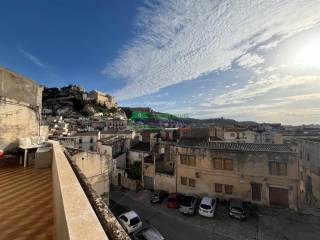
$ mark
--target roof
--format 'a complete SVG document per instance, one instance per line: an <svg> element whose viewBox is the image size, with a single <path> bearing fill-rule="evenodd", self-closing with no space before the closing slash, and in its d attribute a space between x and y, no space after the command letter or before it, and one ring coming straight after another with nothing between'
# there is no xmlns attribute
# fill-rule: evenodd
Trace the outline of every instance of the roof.
<svg viewBox="0 0 320 240"><path fill-rule="evenodd" d="M78 132L73 136L98 136L99 132L100 131L87 131L83 132Z"/></svg>
<svg viewBox="0 0 320 240"><path fill-rule="evenodd" d="M129 219L131 219L138 216L136 212L134 211L130 211L122 214L120 214L125 216Z"/></svg>
<svg viewBox="0 0 320 240"><path fill-rule="evenodd" d="M130 149L130 150L135 151L149 152L150 150L150 143L148 142L138 142L137 144L133 145Z"/></svg>
<svg viewBox="0 0 320 240"><path fill-rule="evenodd" d="M176 146L181 147L201 148L205 148L215 150L237 151L248 152L292 152L289 146L284 144L264 144L246 143L242 143L228 142L218 141L210 142L205 140L197 139L181 139Z"/></svg>
<svg viewBox="0 0 320 240"><path fill-rule="evenodd" d="M112 136L110 137L101 139L100 142L104 145L114 145L112 144L118 141L122 141L126 138L116 136Z"/></svg>
<svg viewBox="0 0 320 240"><path fill-rule="evenodd" d="M210 205L212 202L213 198L207 197L203 197L201 201L201 205L202 204Z"/></svg>
<svg viewBox="0 0 320 240"><path fill-rule="evenodd" d="M224 131L227 132L244 132L248 130L247 128L225 128Z"/></svg>
<svg viewBox="0 0 320 240"><path fill-rule="evenodd" d="M101 131L101 134L130 134L134 131L130 130L123 130L113 129L109 129L107 130Z"/></svg>

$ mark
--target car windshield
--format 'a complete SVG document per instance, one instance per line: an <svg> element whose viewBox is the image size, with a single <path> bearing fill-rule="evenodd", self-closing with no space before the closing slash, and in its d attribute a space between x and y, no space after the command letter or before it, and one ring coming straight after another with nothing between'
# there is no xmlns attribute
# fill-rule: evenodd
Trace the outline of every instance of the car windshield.
<svg viewBox="0 0 320 240"><path fill-rule="evenodd" d="M140 218L139 217L135 217L131 219L130 220L130 226L133 226L139 223L140 222Z"/></svg>
<svg viewBox="0 0 320 240"><path fill-rule="evenodd" d="M192 198L193 197L183 197L181 201L181 205L184 206L191 206Z"/></svg>
<svg viewBox="0 0 320 240"><path fill-rule="evenodd" d="M202 204L201 203L200 207L207 210L212 208L211 207L210 205Z"/></svg>

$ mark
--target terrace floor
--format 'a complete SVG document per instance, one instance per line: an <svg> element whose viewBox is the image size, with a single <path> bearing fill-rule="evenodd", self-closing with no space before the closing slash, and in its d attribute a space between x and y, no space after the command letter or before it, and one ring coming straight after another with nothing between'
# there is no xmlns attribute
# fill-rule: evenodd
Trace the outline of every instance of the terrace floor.
<svg viewBox="0 0 320 240"><path fill-rule="evenodd" d="M52 183L51 168L45 169L35 169L32 167L23 168L22 166L10 166L6 167L0 167L0 240L11 240L15 239L20 240L25 240L29 239L36 240L53 239L53 202Z"/></svg>

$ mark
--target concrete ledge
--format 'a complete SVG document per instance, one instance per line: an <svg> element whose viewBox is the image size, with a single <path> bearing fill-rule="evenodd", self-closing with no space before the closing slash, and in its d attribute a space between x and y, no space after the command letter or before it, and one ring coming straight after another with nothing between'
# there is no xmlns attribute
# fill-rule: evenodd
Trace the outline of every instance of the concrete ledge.
<svg viewBox="0 0 320 240"><path fill-rule="evenodd" d="M55 228L55 239L62 240L67 239L82 240L97 240L108 239L108 238L95 213L82 188L67 159L58 142L54 141L50 141L53 145L53 159L52 168L53 182L54 204Z"/></svg>
<svg viewBox="0 0 320 240"><path fill-rule="evenodd" d="M103 199L99 196L85 176L70 155L66 149L65 153L70 163L70 164L74 171L93 208L105 231L111 239L116 240L130 240L130 238L106 204Z"/></svg>

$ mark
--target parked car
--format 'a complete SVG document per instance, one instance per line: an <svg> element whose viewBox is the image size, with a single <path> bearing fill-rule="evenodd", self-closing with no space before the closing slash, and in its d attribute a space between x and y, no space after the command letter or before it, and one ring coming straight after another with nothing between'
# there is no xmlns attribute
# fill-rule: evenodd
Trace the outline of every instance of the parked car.
<svg viewBox="0 0 320 240"><path fill-rule="evenodd" d="M133 234L133 239L136 240L164 240L165 238L160 234L158 230L151 226L147 226L149 227L145 227L137 231Z"/></svg>
<svg viewBox="0 0 320 240"><path fill-rule="evenodd" d="M197 202L197 198L193 196L184 196L181 198L179 210L182 213L187 214L194 215L196 211Z"/></svg>
<svg viewBox="0 0 320 240"><path fill-rule="evenodd" d="M167 207L170 208L178 208L179 206L181 195L177 193L173 193L169 195L167 201Z"/></svg>
<svg viewBox="0 0 320 240"><path fill-rule="evenodd" d="M124 213L119 216L119 221L120 223L124 228L127 232L129 234L134 232L141 228L142 228L142 222L140 218L136 212L134 211L130 211L125 213Z"/></svg>
<svg viewBox="0 0 320 240"><path fill-rule="evenodd" d="M207 217L214 217L216 212L217 203L217 199L208 197L203 197L200 203L199 208L199 215Z"/></svg>
<svg viewBox="0 0 320 240"><path fill-rule="evenodd" d="M150 202L153 203L161 203L168 195L169 194L165 191L157 191L152 194Z"/></svg>
<svg viewBox="0 0 320 240"><path fill-rule="evenodd" d="M244 203L240 200L236 199L232 199L231 201L230 199L229 212L229 216L237 219L244 220L247 218L247 209Z"/></svg>

